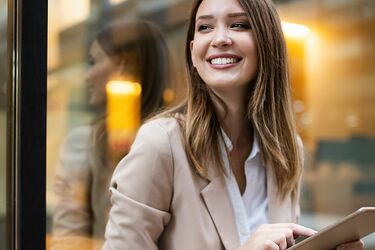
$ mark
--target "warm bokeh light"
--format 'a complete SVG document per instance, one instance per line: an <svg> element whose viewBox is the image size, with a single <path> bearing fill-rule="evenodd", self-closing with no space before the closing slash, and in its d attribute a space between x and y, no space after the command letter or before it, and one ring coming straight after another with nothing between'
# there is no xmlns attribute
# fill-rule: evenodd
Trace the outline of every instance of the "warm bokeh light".
<svg viewBox="0 0 375 250"><path fill-rule="evenodd" d="M109 94L123 94L139 96L141 92L141 85L138 83L127 81L110 81L107 85L106 87L108 95Z"/></svg>
<svg viewBox="0 0 375 250"><path fill-rule="evenodd" d="M111 5L116 5L123 2L127 1L128 0L109 0L109 1Z"/></svg>
<svg viewBox="0 0 375 250"><path fill-rule="evenodd" d="M141 122L141 86L139 83L126 81L111 81L106 85L107 97L107 126L110 142L116 142L131 141L139 127Z"/></svg>
<svg viewBox="0 0 375 250"><path fill-rule="evenodd" d="M172 104L175 99L175 94L173 90L169 88L167 88L163 93L163 99L165 103L165 104L170 105Z"/></svg>
<svg viewBox="0 0 375 250"><path fill-rule="evenodd" d="M47 59L48 70L49 70L59 67L61 58L62 48L61 43L63 42L63 38L61 36L61 32L65 30L83 23L89 18L90 14L90 0L51 0L47 2L49 6L48 13L48 54L47 52L48 60ZM65 13L69 13L68 15Z"/></svg>
<svg viewBox="0 0 375 250"><path fill-rule="evenodd" d="M284 33L286 37L292 38L303 39L309 36L310 32L311 32L310 28L305 25L304 25L293 23L283 21L282 24L282 28Z"/></svg>

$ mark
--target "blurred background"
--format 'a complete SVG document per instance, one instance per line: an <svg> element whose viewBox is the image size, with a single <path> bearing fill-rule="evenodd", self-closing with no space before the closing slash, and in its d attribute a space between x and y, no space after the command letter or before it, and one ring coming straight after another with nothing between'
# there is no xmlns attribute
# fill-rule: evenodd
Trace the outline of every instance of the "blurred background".
<svg viewBox="0 0 375 250"><path fill-rule="evenodd" d="M305 146L305 165L301 196L302 224L319 230L363 206L375 206L375 0L280 0L275 2L283 23L283 27L288 46L290 69L290 77L293 88L293 102L298 129ZM55 190L56 177L61 160L62 145L73 129L92 124L97 112L89 103L90 95L87 85L87 73L90 67L90 47L98 31L113 21L138 19L147 20L157 26L163 34L169 49L168 83L163 96L165 106L172 105L182 100L185 95L184 46L188 18L192 0L49 0L48 19L48 54L47 147L47 247L53 248L51 241L53 222L53 212L59 199ZM2 249L3 225L5 210L5 123L6 95L5 62L1 61L0 66L0 248ZM6 56L6 42L4 33L6 25L6 0L0 0L0 58ZM366 249L375 249L375 233L365 238Z"/></svg>

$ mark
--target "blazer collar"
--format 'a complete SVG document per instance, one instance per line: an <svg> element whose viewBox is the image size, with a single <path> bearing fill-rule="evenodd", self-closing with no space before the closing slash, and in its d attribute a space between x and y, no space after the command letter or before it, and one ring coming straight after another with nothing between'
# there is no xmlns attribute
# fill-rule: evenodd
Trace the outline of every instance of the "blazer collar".
<svg viewBox="0 0 375 250"><path fill-rule="evenodd" d="M211 165L207 170L207 174L205 179L209 181L208 185L201 191L201 194L225 248L229 250L236 249L240 246L238 233L232 205L226 185L224 173L220 170ZM292 221L292 205L291 198L289 195L282 201L277 195L277 190L278 190L275 177L272 169L268 163L266 168L267 180L267 188L268 210L268 223L283 223Z"/></svg>
<svg viewBox="0 0 375 250"><path fill-rule="evenodd" d="M239 248L239 238L235 221L234 212L229 195L226 185L224 174L222 173L213 177L212 172L207 174L211 180L207 186L201 191L201 194L212 219L223 244L226 250L233 250Z"/></svg>
<svg viewBox="0 0 375 250"><path fill-rule="evenodd" d="M200 175L210 183L200 192L202 196L224 246L227 250L236 249L240 246L239 236L237 230L236 222L232 205L227 188L224 173L225 172L212 165L208 165L206 176ZM277 190L278 190L275 176L271 165L266 163L267 187L268 211L268 223L283 223L292 221L292 204L290 196L288 196L282 201L277 195Z"/></svg>

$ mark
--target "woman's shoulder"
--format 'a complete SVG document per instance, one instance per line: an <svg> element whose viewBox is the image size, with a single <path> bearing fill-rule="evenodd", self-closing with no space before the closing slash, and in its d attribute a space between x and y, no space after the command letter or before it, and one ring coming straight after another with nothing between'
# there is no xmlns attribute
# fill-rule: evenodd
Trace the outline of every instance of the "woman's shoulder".
<svg viewBox="0 0 375 250"><path fill-rule="evenodd" d="M137 146L142 146L143 150L149 149L156 152L162 153L171 154L172 145L176 144L176 139L181 138L181 130L180 125L178 121L175 117L158 117L147 121L142 125L138 131L136 138L132 146L133 149L139 147Z"/></svg>
<svg viewBox="0 0 375 250"><path fill-rule="evenodd" d="M172 134L180 133L181 129L181 124L178 115L173 115L175 116L167 116L159 117L149 120L143 124L139 130L138 134L143 135L147 135L152 137L169 136L174 135Z"/></svg>

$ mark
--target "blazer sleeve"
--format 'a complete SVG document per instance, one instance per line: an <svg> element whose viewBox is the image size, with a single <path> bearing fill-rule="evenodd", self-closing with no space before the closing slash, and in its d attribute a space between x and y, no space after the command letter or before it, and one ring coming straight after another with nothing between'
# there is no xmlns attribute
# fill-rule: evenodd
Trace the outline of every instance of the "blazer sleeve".
<svg viewBox="0 0 375 250"><path fill-rule="evenodd" d="M128 155L119 163L113 175L110 188L112 208L111 208L105 234L105 243L103 249L109 250L142 249L157 249L157 242L165 227L169 222L171 215L169 209L172 197L173 167L173 162L169 138L166 129L156 121L151 121L141 127Z"/></svg>

